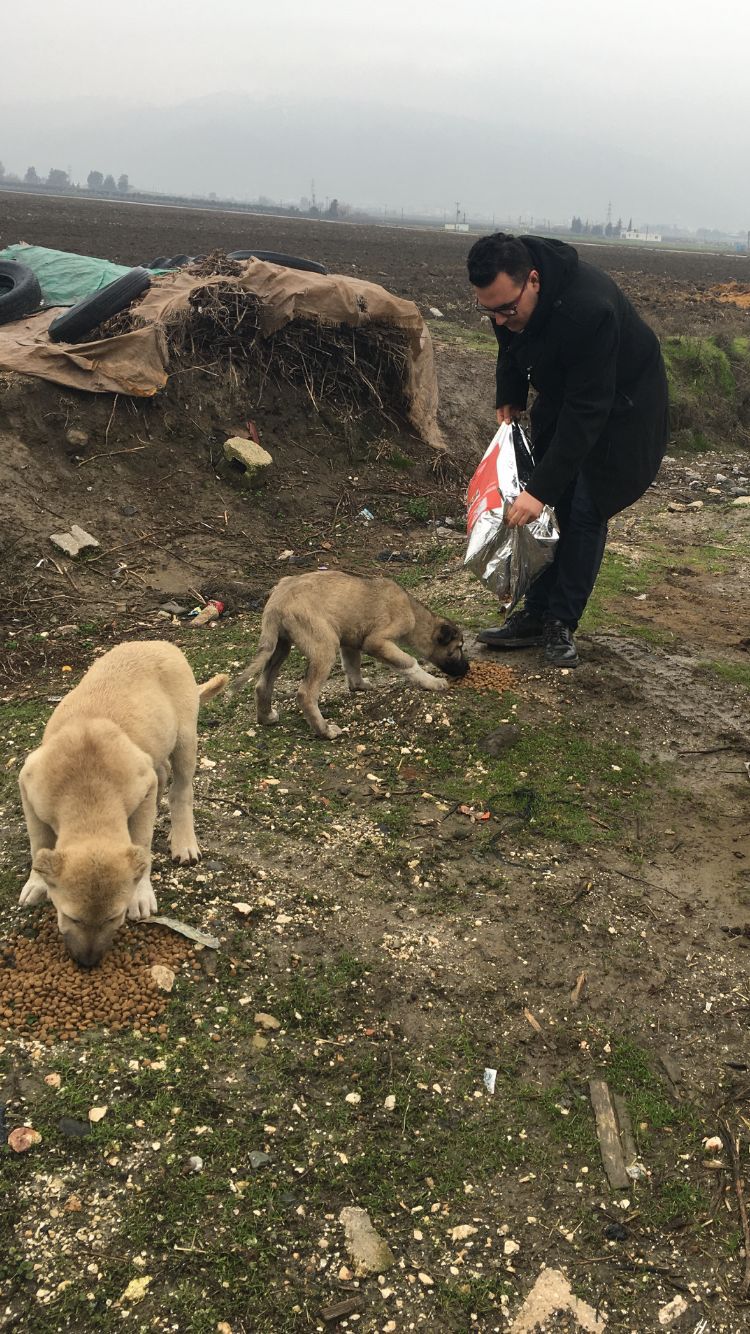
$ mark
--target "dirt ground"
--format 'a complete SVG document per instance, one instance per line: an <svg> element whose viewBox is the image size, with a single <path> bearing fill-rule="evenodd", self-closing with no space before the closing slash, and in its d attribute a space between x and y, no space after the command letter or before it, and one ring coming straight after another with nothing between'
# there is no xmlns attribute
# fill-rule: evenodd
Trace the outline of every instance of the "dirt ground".
<svg viewBox="0 0 750 1334"><path fill-rule="evenodd" d="M195 818L206 859L195 868L170 866L162 813L155 843L159 909L219 938L179 974L161 1032L97 1029L45 1045L0 1003L0 1098L6 1130L31 1124L43 1138L25 1154L0 1153L4 1187L0 1328L265 1332L315 1330L524 1330L521 1308L544 1266L562 1271L601 1329L706 1334L745 1328L747 1253L737 1196L747 1199L750 1104L747 949L750 932L750 504L750 455L736 449L669 458L646 498L613 522L606 561L579 636L582 664L574 673L544 669L534 652L512 654L513 689L493 696L455 686L442 695L410 691L376 667L372 693L350 696L335 672L323 700L344 735L328 744L309 735L294 702L297 659L280 679L278 727L258 728L249 694L216 700L202 712ZM101 651L125 638L166 637L184 648L199 679L244 664L254 651L263 601L279 574L327 566L389 574L465 627L472 655L475 629L498 618L491 598L463 568L462 487L491 430L492 362L462 290L463 239L403 231L3 196L3 243L19 238L133 262L171 251L260 244L318 257L445 311L447 322L433 322L449 458L435 456L387 420L342 429L278 387L250 406L224 383L172 384L155 404L89 397L3 376L0 421L4 620L0 832L5 969L18 931L33 938L47 910L15 906L28 869L16 774L55 703ZM614 250L605 259L665 329L692 332L740 317L705 295L716 282L746 281L747 260ZM623 1098L632 1124L628 1187L613 1188L604 1173L589 1092L597 1077ZM272 482L250 494L215 473L222 440L251 414L274 461ZM358 1274L339 1216L345 1206L365 1208L394 1259L380 1275ZM73 521L94 533L102 547L84 562L55 557L48 535ZM213 628L194 628L163 605L193 606L199 595L225 599L227 612ZM586 1328L561 1299L532 1328L549 1332Z"/></svg>

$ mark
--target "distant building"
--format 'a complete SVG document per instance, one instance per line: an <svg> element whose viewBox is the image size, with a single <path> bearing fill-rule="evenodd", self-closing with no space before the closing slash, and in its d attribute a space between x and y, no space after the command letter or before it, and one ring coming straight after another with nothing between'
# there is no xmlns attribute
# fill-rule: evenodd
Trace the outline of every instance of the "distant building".
<svg viewBox="0 0 750 1334"><path fill-rule="evenodd" d="M469 233L469 225L466 223L444 223L444 229L450 231L465 233Z"/></svg>
<svg viewBox="0 0 750 1334"><path fill-rule="evenodd" d="M621 230L620 239L624 240L662 242L662 235L654 232L631 229Z"/></svg>

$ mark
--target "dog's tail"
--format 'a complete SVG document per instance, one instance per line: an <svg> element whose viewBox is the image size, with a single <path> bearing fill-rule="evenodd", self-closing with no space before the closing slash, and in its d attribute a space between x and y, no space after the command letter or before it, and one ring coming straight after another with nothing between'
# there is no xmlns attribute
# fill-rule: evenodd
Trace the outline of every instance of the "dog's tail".
<svg viewBox="0 0 750 1334"><path fill-rule="evenodd" d="M227 685L230 679L228 674L221 673L214 676L204 683L200 684L198 688L199 692L199 700L201 705L223 691Z"/></svg>
<svg viewBox="0 0 750 1334"><path fill-rule="evenodd" d="M258 654L242 672L232 680L229 690L229 695L232 699L246 683L259 675L270 660L276 646L274 642L271 646L261 643Z"/></svg>
<svg viewBox="0 0 750 1334"><path fill-rule="evenodd" d="M281 628L281 616L277 613L265 611L261 627L261 637L256 656L242 672L232 680L229 690L229 696L233 697L246 683L260 674L268 664L276 650L279 640Z"/></svg>

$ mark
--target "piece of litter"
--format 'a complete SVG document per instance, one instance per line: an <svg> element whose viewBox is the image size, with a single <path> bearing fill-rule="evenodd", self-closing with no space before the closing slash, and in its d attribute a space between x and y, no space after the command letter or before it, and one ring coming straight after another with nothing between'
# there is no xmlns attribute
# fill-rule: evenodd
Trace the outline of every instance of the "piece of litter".
<svg viewBox="0 0 750 1334"><path fill-rule="evenodd" d="M143 920L150 924L163 925L169 929L211 949L218 949L220 944L219 939L176 919L167 916L155 915Z"/></svg>
<svg viewBox="0 0 750 1334"><path fill-rule="evenodd" d="M497 1069L488 1067L484 1069L483 1080L484 1086L490 1094L494 1094L497 1074Z"/></svg>

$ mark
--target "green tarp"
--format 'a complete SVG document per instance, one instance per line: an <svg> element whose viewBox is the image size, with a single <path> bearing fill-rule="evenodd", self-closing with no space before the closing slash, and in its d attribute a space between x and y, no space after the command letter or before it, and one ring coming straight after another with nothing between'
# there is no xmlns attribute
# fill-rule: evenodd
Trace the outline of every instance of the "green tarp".
<svg viewBox="0 0 750 1334"><path fill-rule="evenodd" d="M0 252L0 260L13 260L24 264L34 272L40 285L45 306L51 307L72 306L81 299L103 288L128 271L131 266L122 266L106 260L26 244L13 244Z"/></svg>

